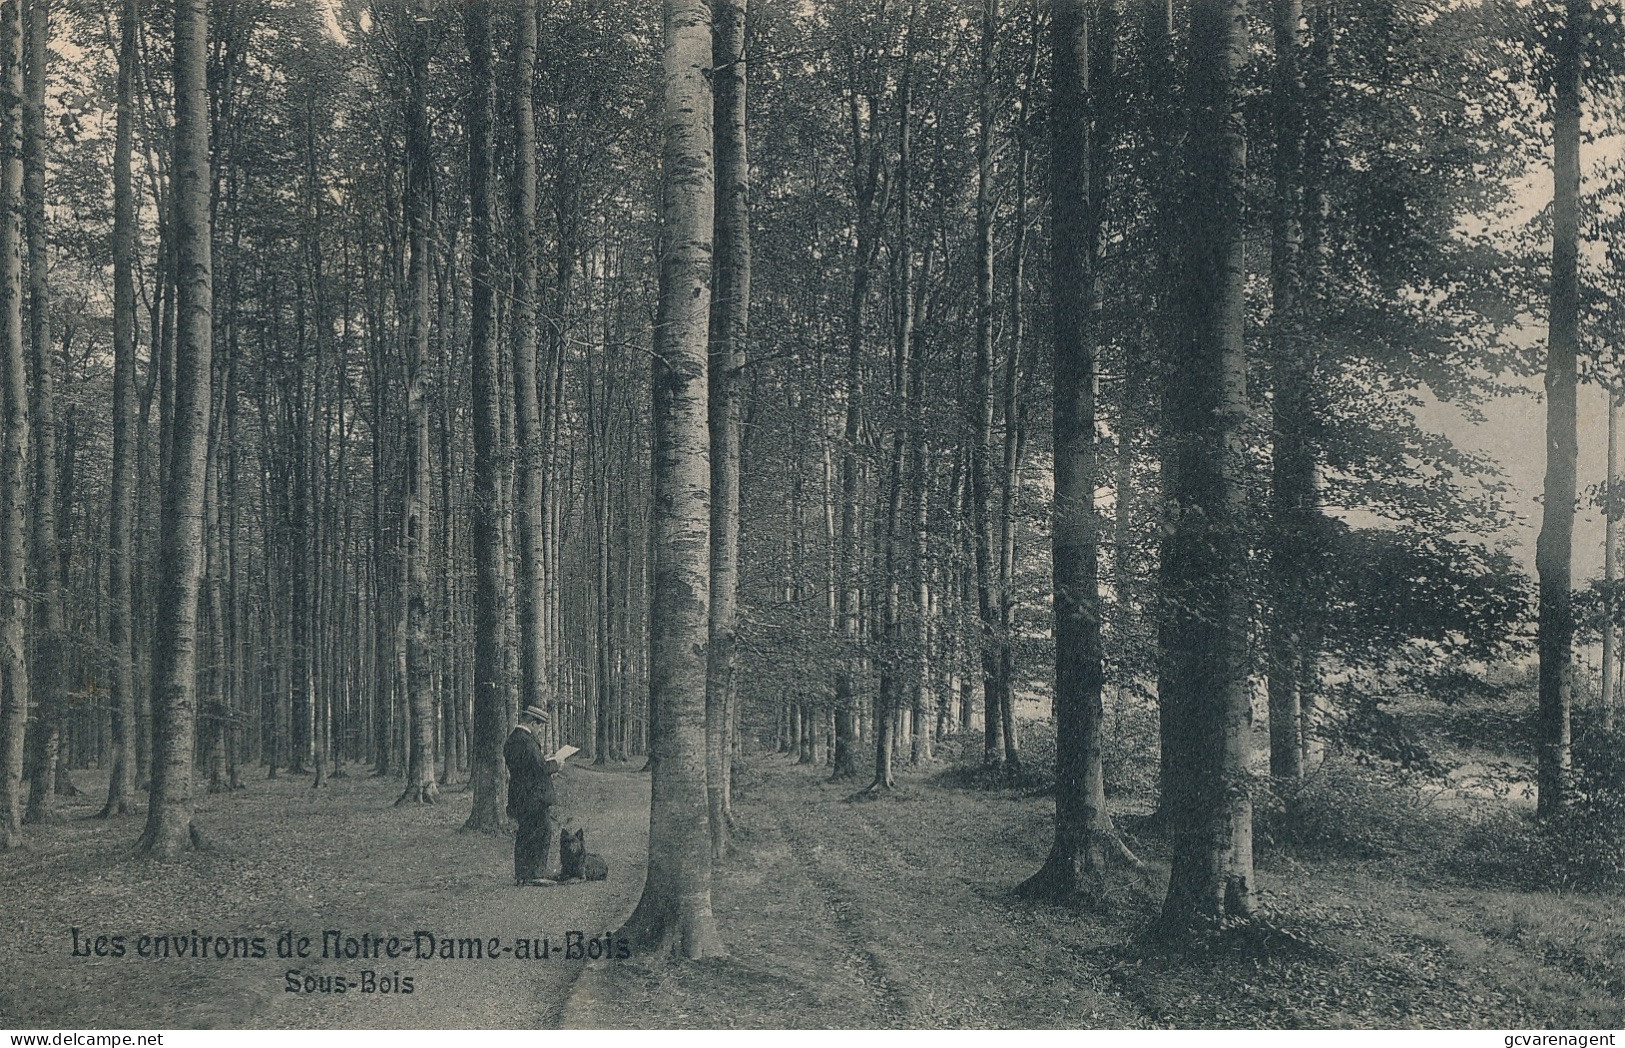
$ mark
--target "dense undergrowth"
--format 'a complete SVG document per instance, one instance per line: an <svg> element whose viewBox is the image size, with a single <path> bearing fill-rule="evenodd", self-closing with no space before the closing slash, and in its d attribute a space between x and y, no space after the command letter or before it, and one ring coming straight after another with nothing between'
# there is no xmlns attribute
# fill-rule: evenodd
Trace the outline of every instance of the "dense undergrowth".
<svg viewBox="0 0 1625 1048"><path fill-rule="evenodd" d="M1416 873L1465 883L1533 890L1605 890L1625 886L1625 730L1606 731L1578 714L1569 804L1560 816L1536 820L1528 754L1515 727L1528 723L1533 697L1514 687L1443 704L1415 696L1406 701L1362 700L1323 728L1316 741L1317 757L1301 781L1272 780L1261 765L1254 792L1255 838L1261 860L1275 855L1303 861L1409 858ZM1055 735L1052 721L1023 723L1020 767L988 767L983 760L984 738L979 732L950 736L938 748L947 765L933 779L942 786L1046 794L1054 788ZM1105 724L1105 781L1108 795L1123 813L1145 813L1155 806L1157 771L1156 713L1147 704L1129 704L1110 713ZM1136 833L1155 828L1151 822L1131 817ZM1260 729L1260 758L1266 748Z"/></svg>

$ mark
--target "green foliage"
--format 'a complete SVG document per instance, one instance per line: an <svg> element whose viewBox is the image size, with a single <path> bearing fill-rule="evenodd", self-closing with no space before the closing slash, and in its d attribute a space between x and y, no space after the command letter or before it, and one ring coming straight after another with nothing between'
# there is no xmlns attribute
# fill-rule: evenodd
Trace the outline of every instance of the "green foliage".
<svg viewBox="0 0 1625 1048"><path fill-rule="evenodd" d="M1625 886L1625 731L1593 729L1584 733L1574 748L1574 763L1568 804L1559 813L1539 822L1526 812L1515 812L1500 808L1485 815L1464 838L1460 854L1450 864L1457 872L1481 880L1534 890L1549 890L1555 886L1594 891Z"/></svg>
<svg viewBox="0 0 1625 1048"><path fill-rule="evenodd" d="M1439 847L1460 834L1462 819L1438 804L1443 791L1434 779L1405 771L1392 764L1334 756L1300 781L1274 780L1258 789L1254 801L1254 834L1260 848L1306 858L1372 859L1405 853L1425 841Z"/></svg>
<svg viewBox="0 0 1625 1048"><path fill-rule="evenodd" d="M1625 885L1625 730L1604 731L1597 727L1583 734L1574 748L1574 767L1569 804L1542 827L1554 855L1561 882L1586 887Z"/></svg>
<svg viewBox="0 0 1625 1048"><path fill-rule="evenodd" d="M1326 633L1328 648L1350 663L1359 663L1422 640L1443 656L1486 658L1507 653L1517 628L1528 616L1528 580L1505 550L1414 529L1352 529L1333 522L1325 529L1329 555L1325 567L1328 595Z"/></svg>
<svg viewBox="0 0 1625 1048"><path fill-rule="evenodd" d="M1159 722L1156 704L1137 696L1126 696L1115 702L1108 696L1106 717L1103 729L1103 770L1107 797L1150 797L1156 794L1160 760Z"/></svg>
<svg viewBox="0 0 1625 1048"><path fill-rule="evenodd" d="M1422 740L1399 718L1384 707L1384 699L1378 695L1360 694L1348 705L1346 714L1335 730L1335 739L1350 749L1352 759L1357 763L1369 765L1376 761L1386 761L1406 773L1442 777L1448 772Z"/></svg>

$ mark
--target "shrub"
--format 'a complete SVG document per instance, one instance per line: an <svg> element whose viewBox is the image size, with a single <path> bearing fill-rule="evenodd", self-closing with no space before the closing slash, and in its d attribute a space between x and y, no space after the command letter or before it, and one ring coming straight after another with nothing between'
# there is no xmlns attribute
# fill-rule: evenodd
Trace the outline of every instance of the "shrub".
<svg viewBox="0 0 1625 1048"><path fill-rule="evenodd" d="M1560 813L1539 821L1527 813L1501 811L1481 819L1465 837L1461 853L1452 864L1459 871L1477 878L1529 889L1573 888L1600 889L1625 885L1625 731L1594 728L1586 732L1574 749L1574 766L1568 803Z"/></svg>
<svg viewBox="0 0 1625 1048"><path fill-rule="evenodd" d="M1445 858L1444 868L1476 882L1497 884L1526 889L1544 889L1552 886L1555 858L1549 842L1530 812L1502 809L1488 812L1478 819L1464 836L1460 848Z"/></svg>
<svg viewBox="0 0 1625 1048"><path fill-rule="evenodd" d="M1376 763L1364 763L1336 755L1301 780L1271 780L1255 792L1253 831L1260 847L1305 857L1378 858L1425 846L1435 848L1462 832L1462 818L1433 804L1438 792L1428 790L1425 781Z"/></svg>
<svg viewBox="0 0 1625 1048"><path fill-rule="evenodd" d="M1576 887L1595 888L1625 884L1625 730L1604 731L1596 727L1583 735L1574 749L1574 764L1570 797L1562 812L1544 821L1542 828L1563 883Z"/></svg>
<svg viewBox="0 0 1625 1048"><path fill-rule="evenodd" d="M1160 748L1158 709L1153 701L1127 697L1119 702L1107 702L1103 733L1103 777L1107 796L1118 797L1155 798L1158 787Z"/></svg>

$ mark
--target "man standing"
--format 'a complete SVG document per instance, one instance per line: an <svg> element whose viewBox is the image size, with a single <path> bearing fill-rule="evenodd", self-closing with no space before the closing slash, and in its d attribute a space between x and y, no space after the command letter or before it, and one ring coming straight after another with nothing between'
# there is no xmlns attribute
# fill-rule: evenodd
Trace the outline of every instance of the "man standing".
<svg viewBox="0 0 1625 1048"><path fill-rule="evenodd" d="M547 869L552 825L551 808L557 801L553 777L559 770L559 764L545 756L539 733L548 718L546 709L531 704L525 708L505 744L504 756L509 776L507 814L517 822L514 850L514 872L516 883L521 885L538 883Z"/></svg>

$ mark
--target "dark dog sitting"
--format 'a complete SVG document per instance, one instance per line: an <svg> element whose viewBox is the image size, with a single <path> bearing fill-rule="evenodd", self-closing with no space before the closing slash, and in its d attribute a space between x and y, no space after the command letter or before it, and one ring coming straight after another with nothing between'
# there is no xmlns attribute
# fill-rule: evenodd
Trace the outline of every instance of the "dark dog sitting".
<svg viewBox="0 0 1625 1048"><path fill-rule="evenodd" d="M602 856L585 851L584 830L577 830L573 834L568 831L560 831L560 860L562 871L561 880L604 880L607 876L607 864Z"/></svg>

